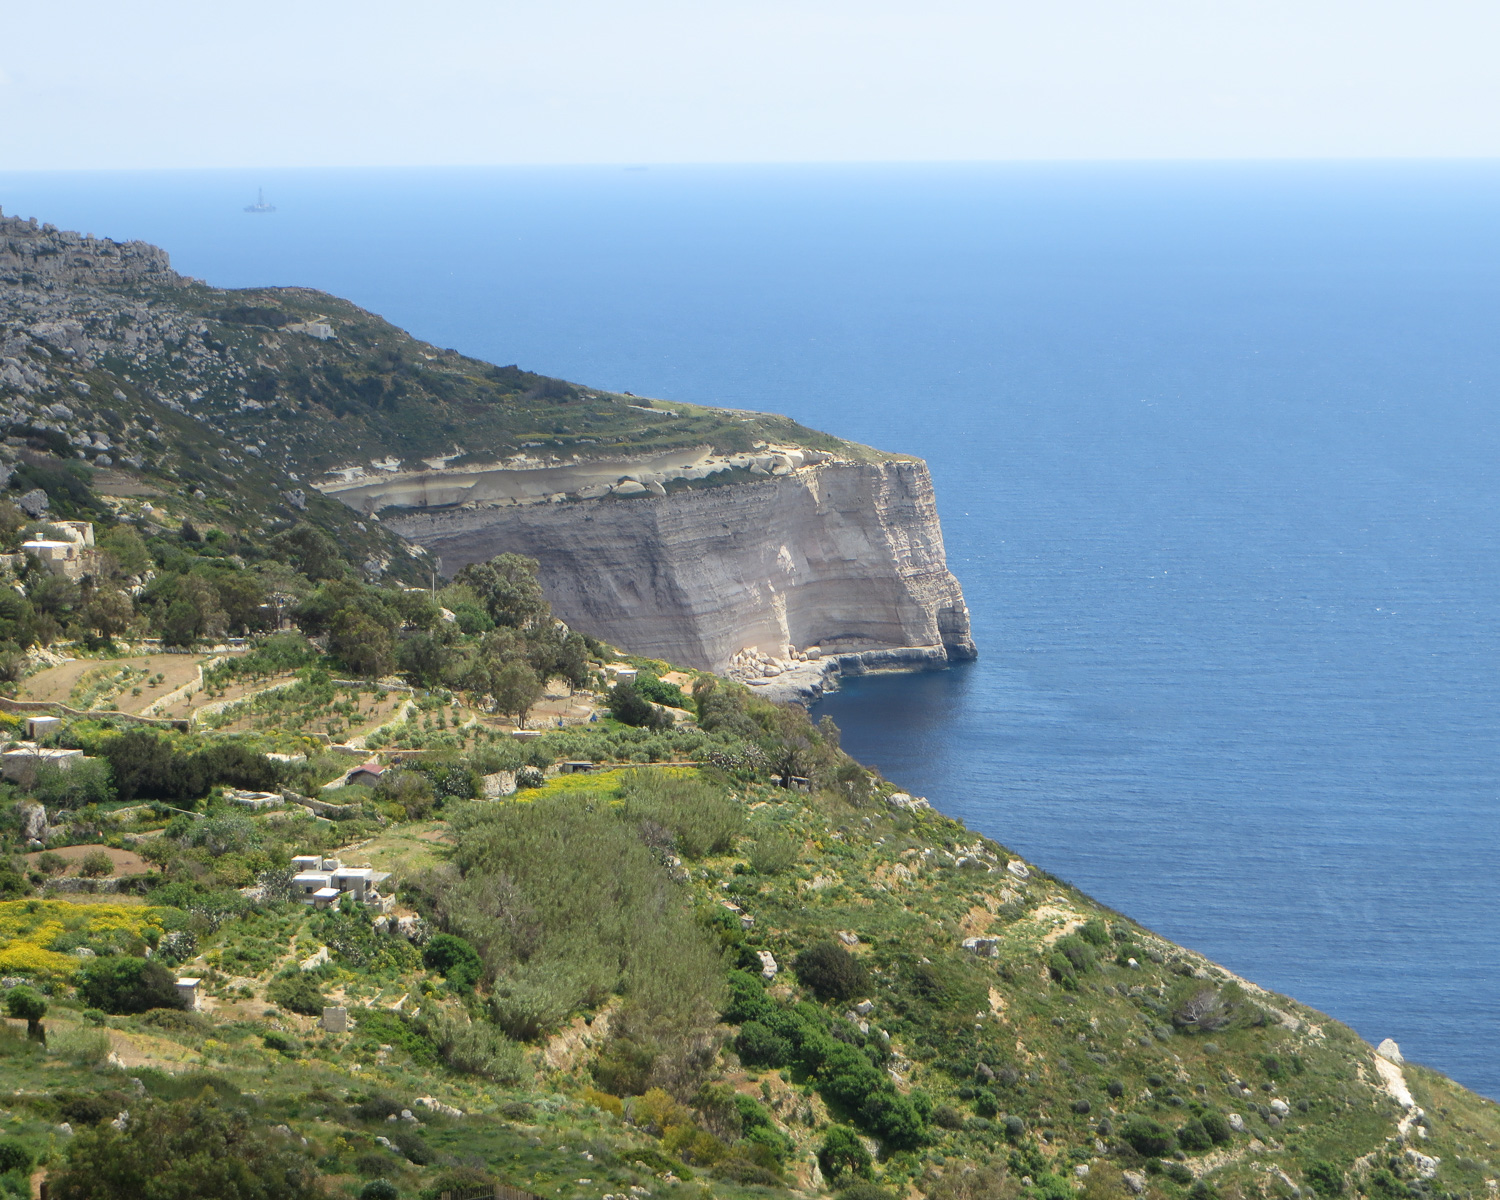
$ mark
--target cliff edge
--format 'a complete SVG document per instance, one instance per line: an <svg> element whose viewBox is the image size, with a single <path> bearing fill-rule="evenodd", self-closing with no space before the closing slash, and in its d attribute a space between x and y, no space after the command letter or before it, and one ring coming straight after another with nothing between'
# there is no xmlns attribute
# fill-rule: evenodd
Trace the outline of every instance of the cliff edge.
<svg viewBox="0 0 1500 1200"><path fill-rule="evenodd" d="M807 661L880 666L939 666L976 655L962 590L947 566L929 471L921 461L831 462L803 466L779 476L724 486L562 503L410 510L384 518L393 531L441 556L447 572L503 552L523 553L540 561L542 584L558 616L638 653L755 678L773 679Z"/></svg>

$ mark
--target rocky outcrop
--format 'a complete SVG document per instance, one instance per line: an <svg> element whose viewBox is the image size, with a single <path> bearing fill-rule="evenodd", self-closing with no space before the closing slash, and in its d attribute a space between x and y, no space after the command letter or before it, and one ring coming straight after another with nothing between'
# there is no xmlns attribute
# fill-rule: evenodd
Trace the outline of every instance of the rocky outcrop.
<svg viewBox="0 0 1500 1200"><path fill-rule="evenodd" d="M559 618L633 651L701 668L725 668L738 653L752 647L775 659L860 656L878 667L936 666L975 655L962 588L948 570L930 477L924 463L910 460L875 463L842 462L807 466L759 481L707 488L564 503L453 508L386 515L393 530L442 557L445 574L503 552L523 553L540 561L542 585Z"/></svg>

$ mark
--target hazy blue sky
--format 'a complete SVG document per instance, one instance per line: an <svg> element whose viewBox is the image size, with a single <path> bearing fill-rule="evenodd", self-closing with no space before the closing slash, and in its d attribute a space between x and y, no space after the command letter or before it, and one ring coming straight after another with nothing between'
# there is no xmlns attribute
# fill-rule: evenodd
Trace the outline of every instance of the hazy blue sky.
<svg viewBox="0 0 1500 1200"><path fill-rule="evenodd" d="M602 162L962 160L1024 158L1484 156L1500 155L1500 2L1488 0L806 0L528 0L0 0L0 168L401 165Z"/></svg>

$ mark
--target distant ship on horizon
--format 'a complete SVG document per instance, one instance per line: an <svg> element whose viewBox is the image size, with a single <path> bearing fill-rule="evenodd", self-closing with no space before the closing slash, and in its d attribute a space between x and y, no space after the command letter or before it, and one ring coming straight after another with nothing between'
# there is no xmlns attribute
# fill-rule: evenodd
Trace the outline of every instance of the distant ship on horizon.
<svg viewBox="0 0 1500 1200"><path fill-rule="evenodd" d="M257 200L254 204L245 206L243 211L250 213L268 213L277 211L275 206L265 202L263 193L263 189L257 189Z"/></svg>

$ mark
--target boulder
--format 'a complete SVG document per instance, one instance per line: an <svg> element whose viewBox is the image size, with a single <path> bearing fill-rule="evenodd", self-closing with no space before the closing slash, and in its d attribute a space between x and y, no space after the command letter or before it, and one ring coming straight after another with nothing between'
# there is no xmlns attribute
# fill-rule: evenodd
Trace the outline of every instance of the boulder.
<svg viewBox="0 0 1500 1200"><path fill-rule="evenodd" d="M774 980L780 968L771 952L763 950L757 953L762 966L761 975L767 981Z"/></svg>
<svg viewBox="0 0 1500 1200"><path fill-rule="evenodd" d="M29 517L33 519L40 519L49 509L49 500L47 494L44 490L37 488L26 493L16 500L17 506Z"/></svg>
<svg viewBox="0 0 1500 1200"><path fill-rule="evenodd" d="M1376 1048L1376 1053L1391 1063L1401 1065L1404 1061L1398 1045L1392 1038L1385 1038Z"/></svg>
<svg viewBox="0 0 1500 1200"><path fill-rule="evenodd" d="M1405 1157L1421 1179L1430 1179L1436 1176L1440 1162L1440 1158L1424 1155L1412 1148L1405 1151Z"/></svg>
<svg viewBox="0 0 1500 1200"><path fill-rule="evenodd" d="M1245 1128L1245 1123L1243 1118L1240 1114L1234 1113L1228 1114L1227 1120L1230 1127L1234 1132L1243 1132Z"/></svg>
<svg viewBox="0 0 1500 1200"><path fill-rule="evenodd" d="M997 958L999 954L997 938L987 938L971 937L963 940L961 944L964 949L969 951L979 957L988 958Z"/></svg>
<svg viewBox="0 0 1500 1200"><path fill-rule="evenodd" d="M1025 864L1020 859L1008 861L1006 869L1009 873L1018 879L1024 880L1029 878L1029 871Z"/></svg>
<svg viewBox="0 0 1500 1200"><path fill-rule="evenodd" d="M1269 1106L1276 1115L1282 1117L1286 1117L1290 1111L1289 1105L1285 1101L1278 1098L1271 1101Z"/></svg>
<svg viewBox="0 0 1500 1200"><path fill-rule="evenodd" d="M16 809L20 824L19 834L22 841L26 842L37 841L45 843L51 832L45 809L39 804L31 801L22 801L17 804Z"/></svg>
<svg viewBox="0 0 1500 1200"><path fill-rule="evenodd" d="M1122 1180L1127 1190L1133 1195L1139 1195L1145 1192L1146 1180L1144 1173L1132 1171L1122 1171Z"/></svg>

